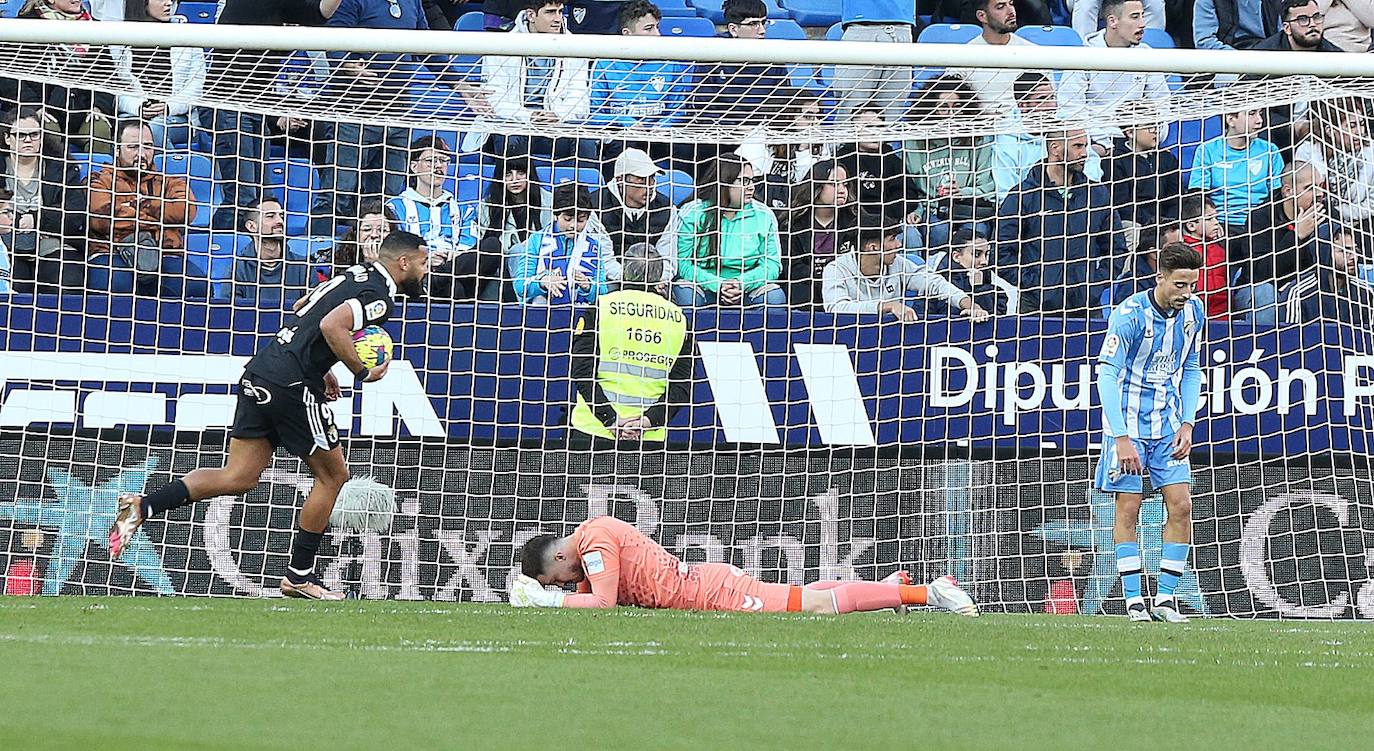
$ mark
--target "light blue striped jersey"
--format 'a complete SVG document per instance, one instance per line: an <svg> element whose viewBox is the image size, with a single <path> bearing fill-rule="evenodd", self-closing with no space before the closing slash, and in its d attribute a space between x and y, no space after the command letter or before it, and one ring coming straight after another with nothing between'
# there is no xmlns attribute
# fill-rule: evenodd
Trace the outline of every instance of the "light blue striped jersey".
<svg viewBox="0 0 1374 751"><path fill-rule="evenodd" d="M1153 289L1133 294L1112 311L1099 359L1099 366L1117 369L1116 385L1121 393L1119 405L1103 395L1104 429L1111 438L1125 434L1137 439L1156 439L1173 435L1183 423L1195 420L1201 378L1200 352L1206 318L1204 304L1196 297L1190 299L1185 307L1176 313L1163 313L1152 300Z"/></svg>
<svg viewBox="0 0 1374 751"><path fill-rule="evenodd" d="M397 229L413 233L423 238L431 250L445 249L452 254L475 249L478 243L476 218L477 214L475 205L461 203L447 190L432 202L409 187L405 192L387 201L387 207L396 224Z"/></svg>

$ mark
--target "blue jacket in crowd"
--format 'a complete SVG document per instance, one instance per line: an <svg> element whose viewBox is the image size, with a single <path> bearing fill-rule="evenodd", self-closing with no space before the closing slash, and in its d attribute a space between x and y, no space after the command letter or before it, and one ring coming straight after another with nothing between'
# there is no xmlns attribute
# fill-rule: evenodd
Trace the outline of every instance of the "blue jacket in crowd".
<svg viewBox="0 0 1374 751"><path fill-rule="evenodd" d="M597 60L594 66L592 77L590 123L596 125L660 127L673 125L681 120L692 91L692 65L675 62L619 60Z"/></svg>
<svg viewBox="0 0 1374 751"><path fill-rule="evenodd" d="M997 267L1028 299L1022 309L1081 317L1097 310L1105 287L1112 276L1112 269L1126 259L1127 251L1118 216L1112 206L1108 187L1091 182L1081 173L1071 173L1071 184L1067 192L1048 181L1044 162L1033 167L1022 184L1008 195L999 208L996 226Z"/></svg>

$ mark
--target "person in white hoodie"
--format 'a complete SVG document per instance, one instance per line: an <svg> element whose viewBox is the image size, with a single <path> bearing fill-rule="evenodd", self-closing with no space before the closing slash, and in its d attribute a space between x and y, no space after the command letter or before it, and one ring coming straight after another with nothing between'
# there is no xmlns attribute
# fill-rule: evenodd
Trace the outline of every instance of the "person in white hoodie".
<svg viewBox="0 0 1374 751"><path fill-rule="evenodd" d="M600 155L596 140L551 136L560 126L586 120L590 111L591 64L589 60L576 58L489 56L483 59L483 77L490 94L489 100L497 126L501 121L517 123L535 130L536 135L510 135L499 133L478 136L479 141L485 140L487 150L499 157L511 152L524 153L530 152L560 158L572 156L592 160ZM564 3L560 0L529 0L526 9L520 12L509 34L569 34L563 13Z"/></svg>
<svg viewBox="0 0 1374 751"><path fill-rule="evenodd" d="M174 47L168 50L154 48L134 49L120 45L110 49L120 81L134 94L122 94L116 98L119 116L143 119L153 132L154 143L161 148L186 146L190 143L193 108L202 94L206 80L206 60L204 50L198 47ZM175 9L175 0L125 0L124 18L136 22L170 23ZM143 96L147 90L169 91L171 95L165 99L156 99Z"/></svg>

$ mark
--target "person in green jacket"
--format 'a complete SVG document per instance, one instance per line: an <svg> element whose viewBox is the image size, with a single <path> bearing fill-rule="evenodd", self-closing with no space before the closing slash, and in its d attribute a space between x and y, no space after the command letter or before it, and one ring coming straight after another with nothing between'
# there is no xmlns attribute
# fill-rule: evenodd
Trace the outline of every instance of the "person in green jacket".
<svg viewBox="0 0 1374 751"><path fill-rule="evenodd" d="M927 226L927 247L940 247L948 243L950 235L962 225L987 222L996 212L996 187L993 170L993 139L989 136L953 136L907 141L903 144L908 171L914 182L915 197L920 201L920 211ZM911 121L934 126L942 122L977 121L982 110L973 91L962 78L947 74L931 81L918 95L911 109Z"/></svg>
<svg viewBox="0 0 1374 751"><path fill-rule="evenodd" d="M692 200L681 208L675 237L680 279L673 289L674 302L683 306L711 304L748 307L786 304L785 294L777 282L781 276L781 251L777 219L771 210L754 198L755 169L737 154L725 153L712 165Z"/></svg>

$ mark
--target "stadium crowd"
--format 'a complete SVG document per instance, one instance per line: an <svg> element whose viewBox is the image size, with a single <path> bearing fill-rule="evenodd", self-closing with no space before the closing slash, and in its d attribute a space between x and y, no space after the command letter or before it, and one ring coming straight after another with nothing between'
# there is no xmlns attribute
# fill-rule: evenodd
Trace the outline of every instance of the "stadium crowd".
<svg viewBox="0 0 1374 751"><path fill-rule="evenodd" d="M1103 317L1113 304L1153 283L1156 251L1169 242L1186 242L1207 259L1200 289L1211 317L1269 324L1332 320L1370 324L1374 291L1364 280L1374 213L1374 154L1367 101L1353 96L1226 113L1216 134L1189 142L1168 121L1118 129L1097 114L1130 102L1168 113L1175 82L1163 74L873 68L520 57L446 58L400 55L62 46L50 55L108 55L125 85L121 95L30 80L0 80L0 292L51 293L87 290L281 307L346 264L373 259L388 227L417 233L431 248L430 300L502 300L530 305L587 304L618 285L622 249L648 242L665 261L660 291L682 305L787 306L915 318L967 314ZM1113 54L1151 45L1360 53L1370 51L1374 6L1363 0L1069 0L969 0L962 5L911 0L842 0L835 38L912 44L926 27L976 45L1034 45L1024 26ZM650 1L487 0L479 15L451 0L224 0L218 23L401 29L458 28L517 34L612 33L655 36L673 17ZM208 108L201 99L246 79L232 70L280 71L263 91L277 102L368 99L388 80L413 95L403 107L438 106L488 127L464 133L403 127L405 110L382 126ZM175 0L27 0L19 16L71 21L120 20L167 24L178 18ZM998 123L995 135L807 144L805 135L826 122L869 132L898 120L934 125L981 120ZM578 137L576 126L644 129L703 124L703 118L749 133L737 144ZM724 0L716 32L731 39L766 39L780 8L770 0ZM537 136L564 123L572 135ZM1063 126L1031 128L1058 113Z"/></svg>

